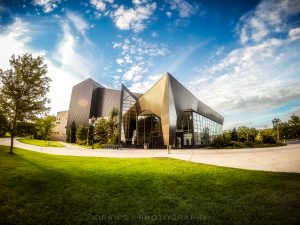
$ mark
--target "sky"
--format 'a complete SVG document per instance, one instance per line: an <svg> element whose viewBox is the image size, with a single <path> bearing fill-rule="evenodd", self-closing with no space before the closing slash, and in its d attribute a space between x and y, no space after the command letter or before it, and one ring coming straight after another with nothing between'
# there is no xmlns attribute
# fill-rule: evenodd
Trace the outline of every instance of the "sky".
<svg viewBox="0 0 300 225"><path fill-rule="evenodd" d="M268 1L244 0L238 1L196 0L128 0L124 1L112 0L32 0L6 1L0 0L0 68L9 69L9 60L12 54L19 55L29 52L35 56L43 55L48 68L48 74L52 80L49 95L51 102L51 114L68 109L72 86L90 77L108 88L119 89L122 82L132 91L142 93L149 89L165 72L169 72L201 101L210 106L224 117L224 130L243 125L259 128L269 127L273 118L277 117L283 120L293 113L300 113L300 0L272 0Z"/></svg>

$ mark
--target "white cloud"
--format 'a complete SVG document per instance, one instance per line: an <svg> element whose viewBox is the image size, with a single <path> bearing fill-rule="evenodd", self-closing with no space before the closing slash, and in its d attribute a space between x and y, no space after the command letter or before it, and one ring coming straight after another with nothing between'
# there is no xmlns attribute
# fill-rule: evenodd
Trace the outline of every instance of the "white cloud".
<svg viewBox="0 0 300 225"><path fill-rule="evenodd" d="M61 3L61 0L34 0L34 5L40 6L42 7L44 12L47 13L52 12L56 7L57 9L58 4Z"/></svg>
<svg viewBox="0 0 300 225"><path fill-rule="evenodd" d="M68 109L72 86L79 82L79 78L73 75L73 73L62 67L53 62L44 52L33 48L29 46L29 42L32 38L31 39L32 30L34 29L33 25L25 22L16 17L15 22L5 28L5 32L0 33L0 47L1 51L0 58L0 68L5 69L9 69L9 60L12 54L19 55L26 53L31 53L35 57L39 55L44 56L46 65L48 66L48 75L52 80L50 90L48 96L51 100L51 113L54 114L58 111L64 110Z"/></svg>
<svg viewBox="0 0 300 225"><path fill-rule="evenodd" d="M148 90L161 78L163 74L156 74L154 75L150 75L145 79L143 81L139 81L132 83L129 87L129 89L133 92L141 93L145 93Z"/></svg>
<svg viewBox="0 0 300 225"><path fill-rule="evenodd" d="M200 4L192 3L187 2L189 1L183 0L169 0L170 8L172 10L176 10L181 18L187 18L192 16L193 15L198 13L200 8ZM167 16L170 18L172 14L169 13L171 12L167 12Z"/></svg>
<svg viewBox="0 0 300 225"><path fill-rule="evenodd" d="M125 80L129 81L133 80L134 81L138 81L142 78L142 74L143 74L148 71L147 70L138 65L133 65L129 70L125 72L124 77Z"/></svg>
<svg viewBox="0 0 300 225"><path fill-rule="evenodd" d="M105 11L106 7L106 3L105 2L107 1L101 0L91 0L90 2L92 6L94 6L97 10L101 11Z"/></svg>
<svg viewBox="0 0 300 225"><path fill-rule="evenodd" d="M71 21L73 25L76 29L78 31L82 34L84 34L87 29L89 28L89 24L81 17L77 14L73 12L67 12L66 17L67 15L67 18Z"/></svg>
<svg viewBox="0 0 300 225"><path fill-rule="evenodd" d="M172 12L168 11L169 12L166 12L167 17L170 18L172 17Z"/></svg>
<svg viewBox="0 0 300 225"><path fill-rule="evenodd" d="M115 61L120 65L124 64L124 59L120 58L119 58Z"/></svg>
<svg viewBox="0 0 300 225"><path fill-rule="evenodd" d="M202 100L207 103L225 116L226 126L235 125L234 122L238 120L246 122L253 123L253 118L259 118L266 113L283 105L292 100L300 98L300 79L299 75L300 71L299 52L297 51L300 47L300 42L294 39L298 32L298 28L290 31L291 35L285 39L281 39L271 38L264 41L262 43L233 50L224 58L218 63L201 71L201 75L193 79L189 86L196 95Z"/></svg>
<svg viewBox="0 0 300 225"><path fill-rule="evenodd" d="M139 5L144 4L148 2L148 0L132 0L132 3L136 5Z"/></svg>
<svg viewBox="0 0 300 225"><path fill-rule="evenodd" d="M67 22L62 22L61 24L63 32L63 37L56 47L53 58L62 66L62 68L74 74L74 76L85 78L89 77L96 69L95 60L93 56L89 50L90 45L88 41L85 43L80 43L73 34L69 25Z"/></svg>
<svg viewBox="0 0 300 225"><path fill-rule="evenodd" d="M150 19L152 15L156 8L156 2L143 5L137 4L132 8L127 9L122 5L115 11L111 14L115 24L119 29L124 30L132 30L136 33L140 32L146 28L148 20Z"/></svg>
<svg viewBox="0 0 300 225"><path fill-rule="evenodd" d="M293 29L289 31L288 35L289 39L294 40L299 39L300 37L300 27Z"/></svg>
<svg viewBox="0 0 300 225"><path fill-rule="evenodd" d="M295 15L300 12L300 2L297 0L278 0L280 1L265 0L258 5L255 10L250 12L241 18L237 31L239 34L241 43L244 44L250 41L259 42L271 35L278 33L285 32L289 29L286 23L287 18L292 15Z"/></svg>
<svg viewBox="0 0 300 225"><path fill-rule="evenodd" d="M153 59L157 57L161 57L166 55L167 51L166 46L147 42L140 38L134 37L130 38L126 38L121 42L113 42L113 49L119 49L120 53L116 61L117 64L121 67L124 72L123 77L125 81L129 82L138 82L149 72L149 68L153 66Z"/></svg>

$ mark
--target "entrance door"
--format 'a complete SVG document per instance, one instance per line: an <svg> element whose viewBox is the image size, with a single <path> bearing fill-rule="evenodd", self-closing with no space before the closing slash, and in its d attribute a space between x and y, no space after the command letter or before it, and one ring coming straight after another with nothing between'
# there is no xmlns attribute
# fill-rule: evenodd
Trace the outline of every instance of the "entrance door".
<svg viewBox="0 0 300 225"><path fill-rule="evenodd" d="M177 136L176 139L176 146L177 148L181 148L182 142L182 140L181 136Z"/></svg>

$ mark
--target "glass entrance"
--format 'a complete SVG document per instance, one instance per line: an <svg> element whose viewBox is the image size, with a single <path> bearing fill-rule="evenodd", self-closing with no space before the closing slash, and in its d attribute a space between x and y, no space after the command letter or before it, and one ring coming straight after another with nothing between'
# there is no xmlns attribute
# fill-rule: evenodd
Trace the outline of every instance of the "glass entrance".
<svg viewBox="0 0 300 225"><path fill-rule="evenodd" d="M149 115L139 115L138 118L137 131L138 129L137 136L137 144L140 146L144 146L144 144L146 144L151 148L159 148L164 145L163 144L163 139L161 127L161 122L159 117L153 114Z"/></svg>

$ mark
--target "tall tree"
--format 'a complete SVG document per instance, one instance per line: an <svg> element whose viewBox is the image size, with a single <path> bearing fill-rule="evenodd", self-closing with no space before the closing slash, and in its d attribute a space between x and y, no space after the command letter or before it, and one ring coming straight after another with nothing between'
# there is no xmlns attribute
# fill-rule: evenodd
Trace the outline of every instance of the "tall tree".
<svg viewBox="0 0 300 225"><path fill-rule="evenodd" d="M249 128L245 126L240 126L242 127L238 127L237 132L239 141L243 142L247 141L248 142L249 140L250 128Z"/></svg>
<svg viewBox="0 0 300 225"><path fill-rule="evenodd" d="M86 127L82 126L81 126L77 129L76 134L76 142L79 144L83 144L87 143L87 141L88 129Z"/></svg>
<svg viewBox="0 0 300 225"><path fill-rule="evenodd" d="M41 137L46 142L49 138L49 137L52 133L52 131L55 125L54 123L55 121L55 117L49 115L43 118L40 118L36 120L36 125L37 135Z"/></svg>
<svg viewBox="0 0 300 225"><path fill-rule="evenodd" d="M13 54L10 60L11 68L4 71L0 69L0 108L3 109L2 112L7 121L11 137L10 153L13 154L13 142L18 121L19 122L29 120L33 121L40 115L48 111L49 109L46 105L51 101L45 96L49 90L49 83L51 80L47 75L47 66L44 62L43 57L34 58L32 55L27 53L22 56L15 57Z"/></svg>
<svg viewBox="0 0 300 225"><path fill-rule="evenodd" d="M116 144L118 140L118 134L119 134L118 130L119 120L118 118L119 112L118 108L115 107L114 106L110 112L110 118L108 120L108 127L109 125L108 134L108 143L111 144Z"/></svg>
<svg viewBox="0 0 300 225"><path fill-rule="evenodd" d="M276 129L277 136L277 140L278 142L280 138L279 133L279 128L281 121L279 118L275 118L272 120L273 128L275 131Z"/></svg>
<svg viewBox="0 0 300 225"><path fill-rule="evenodd" d="M288 121L288 123L291 129L290 128L291 132L291 138L296 138L300 136L300 120L299 116L297 116L294 114L293 114Z"/></svg>
<svg viewBox="0 0 300 225"><path fill-rule="evenodd" d="M8 130L7 121L3 114L1 108L0 111L0 136L6 135L5 134Z"/></svg>
<svg viewBox="0 0 300 225"><path fill-rule="evenodd" d="M70 143L75 143L76 141L76 133L77 129L75 121L72 121L71 126L70 125L67 135L68 138L66 139L69 140Z"/></svg>
<svg viewBox="0 0 300 225"><path fill-rule="evenodd" d="M100 117L98 118L97 118L95 127L94 132L95 134L94 139L100 143L101 144L106 144L108 141L109 126L108 121L106 118Z"/></svg>
<svg viewBox="0 0 300 225"><path fill-rule="evenodd" d="M236 128L233 128L232 131L231 136L231 140L234 141L238 141L238 134Z"/></svg>
<svg viewBox="0 0 300 225"><path fill-rule="evenodd" d="M110 112L110 119L114 119L114 118L118 117L119 113L119 109L117 107L113 107Z"/></svg>

